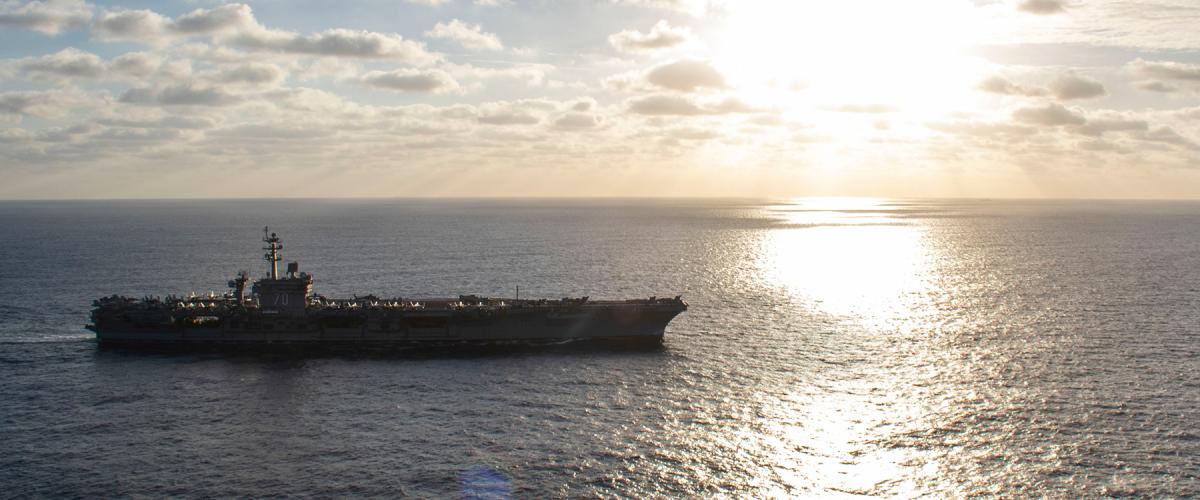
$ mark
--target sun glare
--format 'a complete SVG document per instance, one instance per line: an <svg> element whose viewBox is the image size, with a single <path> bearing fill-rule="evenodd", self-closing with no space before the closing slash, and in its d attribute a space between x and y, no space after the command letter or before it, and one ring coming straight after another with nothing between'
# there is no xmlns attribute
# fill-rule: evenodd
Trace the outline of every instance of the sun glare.
<svg viewBox="0 0 1200 500"><path fill-rule="evenodd" d="M830 199L774 207L771 211L786 224L797 226L770 230L764 238L765 274L789 292L812 303L816 308L830 314L853 317L868 323L889 320L903 314L906 295L920 291L926 277L929 253L920 227L903 224L878 200Z"/></svg>
<svg viewBox="0 0 1200 500"><path fill-rule="evenodd" d="M929 113L959 105L969 98L970 81L979 78L980 64L965 54L984 28L979 14L964 2L941 1L913 2L846 0L831 2L783 2L754 0L731 5L725 28L717 43L717 63L737 86L758 100L769 100L785 109L814 108L819 110L900 111L918 114Z"/></svg>

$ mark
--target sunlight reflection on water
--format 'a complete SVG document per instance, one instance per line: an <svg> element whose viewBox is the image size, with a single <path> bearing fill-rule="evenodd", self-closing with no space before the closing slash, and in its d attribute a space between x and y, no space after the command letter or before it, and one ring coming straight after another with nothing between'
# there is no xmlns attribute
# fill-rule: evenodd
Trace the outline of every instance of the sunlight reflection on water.
<svg viewBox="0 0 1200 500"><path fill-rule="evenodd" d="M771 230L763 237L760 267L761 273L766 279L828 314L878 321L905 314L905 300L909 295L922 293L929 280L931 253L923 227L906 224L887 212L888 208L873 200L865 200L854 206L845 200L838 200L833 205L839 207L836 211L810 201L801 208L775 212L787 223L813 224L808 227L788 227Z"/></svg>
<svg viewBox="0 0 1200 500"><path fill-rule="evenodd" d="M901 219L898 208L878 199L811 199L767 209L782 226L768 230L762 237L758 263L760 278L813 313L829 316L860 338L852 340L860 344L879 344L900 330L922 329L915 321L916 298L928 296L936 261L926 228ZM863 372L835 375L819 393L803 388L780 397L767 416L765 445L775 453L782 481L798 491L821 491L834 494L885 494L909 496L920 494L919 477L937 468L937 463L913 458L910 452L871 445L885 439L908 422L925 419L924 406L906 387L912 380L876 368ZM859 357L855 352L847 352L849 360Z"/></svg>

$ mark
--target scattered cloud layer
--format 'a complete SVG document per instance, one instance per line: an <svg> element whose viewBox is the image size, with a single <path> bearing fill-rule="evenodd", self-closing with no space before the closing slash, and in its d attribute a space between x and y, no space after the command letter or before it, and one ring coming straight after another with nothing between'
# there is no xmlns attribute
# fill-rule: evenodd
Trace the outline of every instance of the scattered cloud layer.
<svg viewBox="0 0 1200 500"><path fill-rule="evenodd" d="M1130 182L1112 181L1104 191L1046 191L1053 195L1177 196L1200 191L1200 55L1200 7L1190 0L1167 0L1137 5L1116 1L992 0L958 4L932 17L924 7L897 8L886 2L767 3L702 0L609 0L532 5L505 0L408 0L383 7L368 3L316 4L300 13L268 5L167 0L160 4L94 4L79 0L0 0L0 38L11 54L0 62L0 168L0 197L136 196L150 188L159 196L277 195L278 178L297 178L288 195L416 195L661 194L656 189L679 189L671 194L752 195L808 186L875 186L879 190L798 194L890 194L896 184L951 186L916 195L1044 195L1030 173L1052 172L1078 182L1105 176L1126 180L1151 171L1165 181L1143 191L1122 191ZM203 176L227 178L237 192L204 192ZM880 25L862 16L863 6L887 13ZM146 168L154 168L161 185L143 186ZM992 178L1026 187L996 192ZM901 27L904 40L883 36Z"/></svg>

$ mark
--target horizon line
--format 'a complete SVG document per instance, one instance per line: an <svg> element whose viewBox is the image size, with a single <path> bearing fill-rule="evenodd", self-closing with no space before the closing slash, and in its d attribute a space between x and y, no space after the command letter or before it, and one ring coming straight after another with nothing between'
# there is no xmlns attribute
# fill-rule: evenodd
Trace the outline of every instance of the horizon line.
<svg viewBox="0 0 1200 500"><path fill-rule="evenodd" d="M804 199L921 200L996 201L1134 201L1157 202L1200 202L1200 198L1112 197L1043 197L997 196L978 197L972 196L936 196L922 197L855 195L805 195L783 196L722 196L706 195L684 196L629 196L607 195L557 196L517 196L495 195L463 196L416 196L267 196L257 197L241 196L219 197L123 198L0 198L0 203L25 202L129 202L144 201L177 202L196 201L300 201L413 200L428 201L483 200L510 201L525 200L534 201L538 200L551 201L588 200L596 201L613 200L667 201L676 200L799 200Z"/></svg>

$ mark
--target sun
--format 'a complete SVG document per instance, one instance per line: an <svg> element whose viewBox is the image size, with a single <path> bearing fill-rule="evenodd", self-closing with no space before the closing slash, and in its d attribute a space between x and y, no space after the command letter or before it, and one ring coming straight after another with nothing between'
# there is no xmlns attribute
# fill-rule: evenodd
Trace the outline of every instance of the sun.
<svg viewBox="0 0 1200 500"><path fill-rule="evenodd" d="M981 77L983 63L970 56L969 51L986 32L986 19L968 2L956 0L927 0L920 2L899 2L886 0L787 1L753 0L729 3L723 31L714 42L715 64L728 74L735 86L760 100L769 100L784 108L848 109L863 111L905 112L914 115L933 114L964 105L973 98L970 91Z"/></svg>

